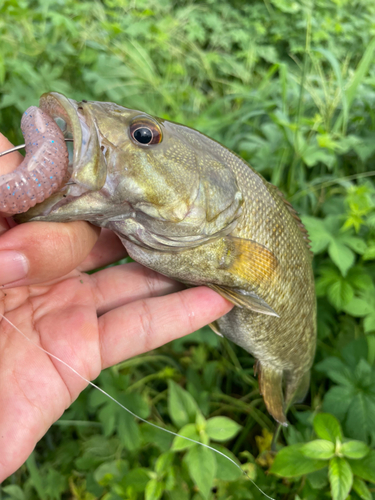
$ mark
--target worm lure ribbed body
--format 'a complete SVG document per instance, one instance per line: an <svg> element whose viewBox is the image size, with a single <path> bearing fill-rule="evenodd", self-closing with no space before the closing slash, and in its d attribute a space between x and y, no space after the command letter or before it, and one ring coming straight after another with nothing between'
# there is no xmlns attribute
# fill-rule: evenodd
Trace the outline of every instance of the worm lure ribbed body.
<svg viewBox="0 0 375 500"><path fill-rule="evenodd" d="M26 157L16 170L10 173L0 176L0 215L10 216L27 211L36 204L45 200L60 188L66 179L69 161L68 152L63 134L58 126L50 116L39 108L32 106L24 113L21 123L21 128L25 141Z"/></svg>

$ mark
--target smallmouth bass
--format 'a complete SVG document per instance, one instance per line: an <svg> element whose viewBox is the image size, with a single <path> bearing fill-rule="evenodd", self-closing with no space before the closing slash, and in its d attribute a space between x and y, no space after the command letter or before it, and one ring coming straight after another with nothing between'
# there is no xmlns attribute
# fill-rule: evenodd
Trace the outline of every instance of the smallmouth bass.
<svg viewBox="0 0 375 500"><path fill-rule="evenodd" d="M111 229L119 236L130 256L139 263L190 286L205 284L236 305L230 312L210 325L215 332L226 337L249 352L256 358L260 389L269 413L281 424L286 424L286 412L291 403L303 399L309 385L309 375L315 351L316 337L316 306L313 275L307 233L293 208L283 197L276 187L267 182L242 159L215 141L192 129L111 103L75 101L56 93L42 95L39 108L53 118L62 120L66 125L65 135L74 138L73 161L69 168L70 180L62 189L17 218L21 222L32 220L59 221L85 220L99 226Z"/></svg>

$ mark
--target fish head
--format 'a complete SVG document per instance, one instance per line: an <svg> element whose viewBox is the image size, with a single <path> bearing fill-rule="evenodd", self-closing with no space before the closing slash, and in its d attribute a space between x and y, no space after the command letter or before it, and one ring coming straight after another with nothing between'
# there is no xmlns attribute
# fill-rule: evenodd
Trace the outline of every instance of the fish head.
<svg viewBox="0 0 375 500"><path fill-rule="evenodd" d="M109 227L126 232L130 223L158 231L165 236L192 237L199 240L232 230L241 213L242 197L236 178L224 158L219 144L193 129L112 103L101 102L75 101L55 92L41 96L40 107L59 123L64 123L64 135L73 139L74 147L70 169L70 179L60 191L17 218L21 222L33 220L54 221L87 220L98 225Z"/></svg>

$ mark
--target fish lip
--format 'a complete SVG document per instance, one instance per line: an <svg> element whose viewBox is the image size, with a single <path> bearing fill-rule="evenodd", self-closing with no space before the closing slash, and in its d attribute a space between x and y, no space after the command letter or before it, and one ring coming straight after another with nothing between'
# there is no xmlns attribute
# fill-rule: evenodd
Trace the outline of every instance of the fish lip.
<svg viewBox="0 0 375 500"><path fill-rule="evenodd" d="M47 220L48 216L60 208L90 191L97 191L104 185L105 181L106 175L96 182L94 178L86 182L83 175L86 167L90 162L93 153L103 158L97 138L96 126L90 112L85 113L85 108L86 101L78 102L72 99L69 99L62 94L55 92L50 92L42 95L40 99L39 107L55 120L62 119L66 122L67 127L63 133L64 137L73 139L73 158L69 165L70 178L62 187L60 190L47 199L31 208L26 212L15 217L16 222L22 223L34 220Z"/></svg>

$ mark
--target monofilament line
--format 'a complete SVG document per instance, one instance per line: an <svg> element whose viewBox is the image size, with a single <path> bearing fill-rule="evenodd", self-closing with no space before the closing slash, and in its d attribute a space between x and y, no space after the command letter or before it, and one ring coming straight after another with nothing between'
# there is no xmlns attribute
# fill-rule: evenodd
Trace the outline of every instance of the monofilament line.
<svg viewBox="0 0 375 500"><path fill-rule="evenodd" d="M0 313L0 317L2 318L28 341L40 350L49 356L62 364L69 369L85 382L99 391L135 418L140 421L176 437L182 438L186 440L204 447L222 456L236 466L258 490L263 495L270 500L275 500L274 498L266 494L235 461L223 453L210 446L187 437L178 434L174 432L159 426L137 415L123 405L113 397L101 388L86 378L67 363L53 354L49 352L27 336L15 325L7 318Z"/></svg>

